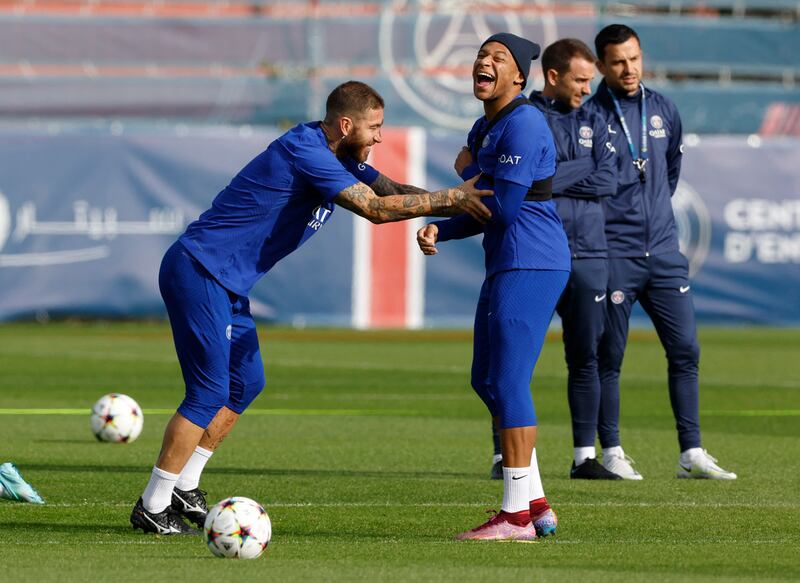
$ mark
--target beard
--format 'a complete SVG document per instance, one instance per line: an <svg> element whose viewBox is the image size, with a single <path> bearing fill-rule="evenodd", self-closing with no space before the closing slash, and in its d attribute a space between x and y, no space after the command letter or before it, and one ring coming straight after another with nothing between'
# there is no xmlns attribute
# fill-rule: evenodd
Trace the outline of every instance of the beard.
<svg viewBox="0 0 800 583"><path fill-rule="evenodd" d="M337 148L338 155L344 157L349 157L360 163L366 162L368 153L367 150L368 144L349 140L349 137L344 137Z"/></svg>

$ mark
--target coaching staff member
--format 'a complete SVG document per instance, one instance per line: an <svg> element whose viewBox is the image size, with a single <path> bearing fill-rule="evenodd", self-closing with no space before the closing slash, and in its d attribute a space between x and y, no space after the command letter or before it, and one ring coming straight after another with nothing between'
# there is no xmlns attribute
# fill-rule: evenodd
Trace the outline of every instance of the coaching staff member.
<svg viewBox="0 0 800 583"><path fill-rule="evenodd" d="M608 471L596 461L595 444L601 392L598 371L597 351L605 320L608 271L607 264L607 247L601 198L613 195L617 189L615 147L609 142L608 129L604 117L581 108L583 98L591 94L590 84L595 74L595 56L586 44L576 39L562 39L548 46L541 57L545 82L543 90L531 92L530 99L545 115L555 139L558 157L558 170L554 179L554 198L568 238L572 261L572 272L557 309L563 323L563 338L568 369L568 397L572 421L574 460L570 475L574 479L621 479L618 475Z"/></svg>
<svg viewBox="0 0 800 583"><path fill-rule="evenodd" d="M736 475L719 467L714 459L702 448L699 421L698 374L699 348L686 258L679 252L677 230L670 200L679 180L682 152L682 129L679 115L672 101L642 84L643 56L639 38L634 29L614 23L601 30L595 38L598 70L605 77L584 108L605 117L611 141L617 152L618 187L615 196L603 198L609 254L608 307L604 333L599 350L601 397L599 436L603 451L603 465L610 471L628 479L642 479L621 447L618 428L619 412L619 378L628 332L630 313L635 302L639 302L652 321L667 356L669 395L676 423L681 454L677 471L678 478L736 479Z"/></svg>

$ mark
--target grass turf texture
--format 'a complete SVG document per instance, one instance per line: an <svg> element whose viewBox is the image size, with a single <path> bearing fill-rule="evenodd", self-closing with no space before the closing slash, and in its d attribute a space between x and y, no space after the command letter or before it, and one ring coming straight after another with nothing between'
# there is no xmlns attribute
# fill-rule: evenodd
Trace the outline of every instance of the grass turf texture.
<svg viewBox="0 0 800 583"><path fill-rule="evenodd" d="M701 403L704 445L740 478L734 483L676 480L674 474L678 451L668 399L663 351L653 333L633 332L623 372L621 437L646 480L639 482L594 483L567 479L572 454L561 342L556 334L547 341L533 384L540 424L539 458L547 496L560 515L558 536L532 545L452 542L452 536L485 520L485 508L500 508L501 483L488 480L490 454L489 421L483 406L469 388L470 335L458 332L406 332L294 331L260 327L269 385L208 465L202 484L212 502L236 494L262 501L272 518L274 535L265 557L252 562L214 559L198 538L155 537L130 530L129 511L146 483L168 416L182 397L182 383L167 326L152 324L65 324L0 326L0 461L13 460L49 503L43 507L0 501L0 579L10 581L159 581L253 579L290 580L526 580L554 577L587 580L751 580L799 578L800 504L798 497L798 437L800 429L800 330L702 330ZM145 429L137 442L125 445L97 444L88 428L89 408L98 397L111 390L132 395L145 410ZM65 409L61 414L17 414L9 409Z"/></svg>

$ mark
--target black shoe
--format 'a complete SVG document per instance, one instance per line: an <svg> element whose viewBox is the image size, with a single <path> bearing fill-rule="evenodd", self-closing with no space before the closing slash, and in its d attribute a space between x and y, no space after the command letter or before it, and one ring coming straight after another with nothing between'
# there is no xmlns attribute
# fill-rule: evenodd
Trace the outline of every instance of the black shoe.
<svg viewBox="0 0 800 583"><path fill-rule="evenodd" d="M503 480L504 476L503 475L503 470L502 459L493 464L490 473L490 479L495 480Z"/></svg>
<svg viewBox="0 0 800 583"><path fill-rule="evenodd" d="M168 507L163 511L159 513L153 513L149 512L144 508L142 498L139 498L130 516L130 521L134 529L138 528L146 532L164 535L182 534L193 535L198 535L199 531L184 523L180 516L172 507Z"/></svg>
<svg viewBox="0 0 800 583"><path fill-rule="evenodd" d="M601 480L621 480L623 478L617 474L611 472L604 467L594 458L586 458L583 463L577 466L573 462L570 474L570 479Z"/></svg>
<svg viewBox="0 0 800 583"><path fill-rule="evenodd" d="M206 492L196 488L190 491L186 491L174 488L172 496L172 501L171 508L176 512L194 524L199 528L203 528L208 511L208 507L205 498Z"/></svg>

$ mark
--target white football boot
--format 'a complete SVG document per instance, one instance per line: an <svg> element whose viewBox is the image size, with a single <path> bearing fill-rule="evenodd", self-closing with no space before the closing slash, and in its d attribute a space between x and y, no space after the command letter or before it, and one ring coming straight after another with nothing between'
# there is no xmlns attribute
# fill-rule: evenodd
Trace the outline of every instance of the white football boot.
<svg viewBox="0 0 800 583"><path fill-rule="evenodd" d="M697 448L693 448L681 453L676 474L678 478L699 479L734 480L738 478L735 473L727 471L717 465L717 460L709 454L705 449Z"/></svg>
<svg viewBox="0 0 800 583"><path fill-rule="evenodd" d="M620 445L609 450L603 450L602 466L607 470L627 480L642 480L643 476L633 468L634 460L625 454Z"/></svg>
<svg viewBox="0 0 800 583"><path fill-rule="evenodd" d="M14 464L10 462L0 464L0 498L10 499L15 501L32 503L37 504L44 504L45 502L36 490L27 482L23 478Z"/></svg>

